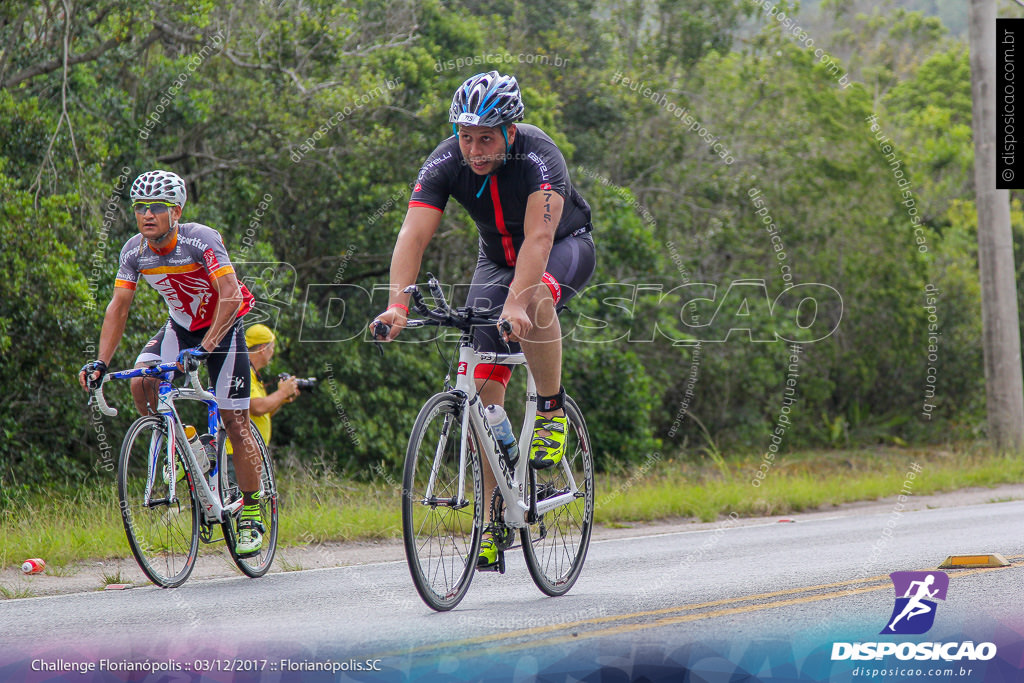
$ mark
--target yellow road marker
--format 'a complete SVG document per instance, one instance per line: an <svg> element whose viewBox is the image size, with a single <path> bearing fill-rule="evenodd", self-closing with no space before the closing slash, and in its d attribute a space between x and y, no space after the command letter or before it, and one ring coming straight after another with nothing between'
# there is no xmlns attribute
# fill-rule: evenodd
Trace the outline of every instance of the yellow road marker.
<svg viewBox="0 0 1024 683"><path fill-rule="evenodd" d="M958 555L950 556L937 568L942 569L977 568L986 568L1005 567L1011 565L1001 554L995 553L994 554L976 555Z"/></svg>

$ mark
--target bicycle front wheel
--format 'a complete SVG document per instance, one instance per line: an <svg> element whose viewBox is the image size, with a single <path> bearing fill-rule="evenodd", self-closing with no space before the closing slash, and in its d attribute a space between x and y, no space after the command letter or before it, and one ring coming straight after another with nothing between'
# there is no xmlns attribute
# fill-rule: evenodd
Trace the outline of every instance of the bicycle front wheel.
<svg viewBox="0 0 1024 683"><path fill-rule="evenodd" d="M583 567L591 536L594 504L594 483L592 443L580 409L570 397L566 396L564 406L568 427L565 456L559 464L546 470L537 470L532 476L538 501L572 491L575 482L575 499L544 514L538 522L521 530L521 538L528 569L535 583L542 592L550 596L562 596L574 585Z"/></svg>
<svg viewBox="0 0 1024 683"><path fill-rule="evenodd" d="M187 471L180 453L176 453L175 474L184 476L175 483L174 497L170 495L167 449L168 420L160 416L147 416L138 419L131 427L125 437L119 459L117 483L122 519L131 550L143 572L156 585L169 588L181 585L191 573L198 552L199 534L198 509L194 501L195 494L191 476Z"/></svg>
<svg viewBox="0 0 1024 683"><path fill-rule="evenodd" d="M237 539L237 515L228 519L223 525L224 536L232 559L243 573L252 578L258 578L267 573L275 556L278 531L278 493L273 468L268 449L255 425L250 422L250 429L262 462L260 506L264 529L262 546L256 555L240 557L235 550ZM220 439L218 461L224 465L221 470L221 480L222 504L226 505L238 499L243 495L237 483L233 464L228 462L224 452L226 448L225 439ZM235 454L239 454L236 447Z"/></svg>
<svg viewBox="0 0 1024 683"><path fill-rule="evenodd" d="M472 430L464 434L462 427L464 402L451 394L434 395L423 407L417 417L411 434L405 461L402 504L403 535L406 555L413 582L422 599L434 610L446 611L456 606L466 594L474 574L483 520L483 498L479 442ZM467 445L465 462L459 458L462 441Z"/></svg>

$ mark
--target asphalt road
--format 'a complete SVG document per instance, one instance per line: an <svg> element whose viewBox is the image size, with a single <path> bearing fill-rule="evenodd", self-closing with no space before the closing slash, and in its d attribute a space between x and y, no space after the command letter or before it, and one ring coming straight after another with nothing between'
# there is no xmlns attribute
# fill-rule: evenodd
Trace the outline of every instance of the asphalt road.
<svg viewBox="0 0 1024 683"><path fill-rule="evenodd" d="M677 680L704 681L861 680L850 669L865 662L831 662L833 642L885 641L992 641L1000 653L988 662L957 662L949 666L956 681L1024 680L1024 501L1014 501L910 512L876 511L833 517L817 514L794 522L727 520L703 529L593 541L581 579L566 597L546 598L533 586L519 551L509 551L506 574L477 574L467 597L453 612L435 614L418 599L403 561L273 574L256 581L240 578L190 582L175 591L146 587L120 592L97 592L0 602L0 680L10 680L39 667L108 661L104 668L139 665L181 669L180 676L213 680L533 680L576 680L600 668L602 680ZM934 627L924 636L878 636L892 613L895 595L890 571L934 570L947 555L999 552L1014 564L1007 568L951 571L947 599L937 603ZM93 680L72 671L52 680ZM871 666L905 664L891 657ZM228 671L255 667L258 672L229 675ZM913 675L883 680L919 680ZM110 680L128 680L123 671Z"/></svg>

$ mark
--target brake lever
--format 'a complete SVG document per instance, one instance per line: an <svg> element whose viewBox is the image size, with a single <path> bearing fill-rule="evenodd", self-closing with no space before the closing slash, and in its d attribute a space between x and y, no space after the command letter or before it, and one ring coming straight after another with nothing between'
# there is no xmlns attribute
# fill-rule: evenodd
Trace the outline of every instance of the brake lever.
<svg viewBox="0 0 1024 683"><path fill-rule="evenodd" d="M437 308L439 311L446 315L450 315L451 309L445 297L437 279L432 274L428 272L428 287L432 296L439 304Z"/></svg>
<svg viewBox="0 0 1024 683"><path fill-rule="evenodd" d="M382 357L384 353L383 345L379 339L386 339L390 333L392 327L380 321L376 321L372 327L372 335L374 339L374 343Z"/></svg>
<svg viewBox="0 0 1024 683"><path fill-rule="evenodd" d="M422 295L417 285L413 284L405 288L402 292L410 295L412 300L412 309L421 314L426 315L428 310L424 303Z"/></svg>
<svg viewBox="0 0 1024 683"><path fill-rule="evenodd" d="M509 336L512 332L512 327L511 322L503 318L499 320L498 328L501 333L499 336L500 340L505 347L506 353L511 353L511 349L509 345Z"/></svg>

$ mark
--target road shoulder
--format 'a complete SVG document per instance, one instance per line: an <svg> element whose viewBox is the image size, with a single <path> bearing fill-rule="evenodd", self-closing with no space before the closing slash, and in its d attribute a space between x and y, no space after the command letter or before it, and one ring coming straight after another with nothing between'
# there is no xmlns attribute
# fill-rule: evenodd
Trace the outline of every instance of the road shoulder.
<svg viewBox="0 0 1024 683"><path fill-rule="evenodd" d="M150 586L132 557L116 559L83 561L75 565L56 569L50 566L44 574L25 576L17 566L0 571L0 591L7 597L23 598L100 591L108 584L125 584L134 588ZM378 541L336 542L280 548L271 572L284 572L386 562L404 561L404 550L400 539ZM986 488L972 488L923 496L910 496L903 504L903 512L1001 502L1024 499L1024 483ZM798 523L839 516L882 514L891 513L901 501L895 496L878 500L849 503L781 516L741 518L733 526L751 526L788 521ZM632 522L594 527L593 541L713 529L720 525L720 521L703 523L690 519L675 518L650 522ZM199 556L190 581L200 581L241 575L221 545Z"/></svg>

